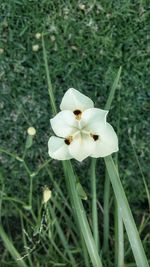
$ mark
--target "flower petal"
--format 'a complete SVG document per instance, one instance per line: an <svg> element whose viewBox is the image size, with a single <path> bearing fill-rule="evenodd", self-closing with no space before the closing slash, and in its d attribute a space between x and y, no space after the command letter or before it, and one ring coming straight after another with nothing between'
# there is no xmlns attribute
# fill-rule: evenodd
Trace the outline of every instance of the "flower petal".
<svg viewBox="0 0 150 267"><path fill-rule="evenodd" d="M91 157L97 158L100 157L104 157L109 155L113 153L113 152L117 152L119 150L118 145L118 138L112 126L108 123L106 123L106 125L102 130L101 128L101 133L98 140L96 141L95 142L95 147L94 151L91 155Z"/></svg>
<svg viewBox="0 0 150 267"><path fill-rule="evenodd" d="M58 113L54 118L50 120L51 125L53 130L57 136L66 138L67 137L71 135L77 131L76 127L78 126L78 122L75 118L74 114L70 111L69 110L65 110Z"/></svg>
<svg viewBox="0 0 150 267"><path fill-rule="evenodd" d="M83 128L84 126L84 130L93 134L100 134L101 130L102 129L103 129L106 124L106 117L108 113L108 111L96 108L90 108L92 109L85 110L82 115L81 122Z"/></svg>
<svg viewBox="0 0 150 267"><path fill-rule="evenodd" d="M68 160L72 158L72 156L70 154L68 149L68 145L65 144L64 139L57 137L54 136L50 137L50 138L48 142L48 150L49 156L55 159L60 160Z"/></svg>
<svg viewBox="0 0 150 267"><path fill-rule="evenodd" d="M91 155L95 147L95 144L93 138L85 134L77 134L74 139L68 147L70 153L72 157L79 161L82 161L90 155Z"/></svg>
<svg viewBox="0 0 150 267"><path fill-rule="evenodd" d="M75 89L73 88L69 88L71 89L68 89L64 96L60 105L60 109L63 110L69 110L73 111L78 110L83 111L90 108L94 107L94 104L92 100L88 97L81 93Z"/></svg>

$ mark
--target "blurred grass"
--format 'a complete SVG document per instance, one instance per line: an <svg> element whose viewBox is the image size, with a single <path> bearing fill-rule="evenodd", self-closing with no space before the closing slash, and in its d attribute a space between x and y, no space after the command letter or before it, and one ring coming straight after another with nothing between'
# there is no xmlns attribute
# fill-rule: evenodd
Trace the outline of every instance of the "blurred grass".
<svg viewBox="0 0 150 267"><path fill-rule="evenodd" d="M65 91L70 87L74 87L92 98L98 107L104 108L111 87L119 67L122 66L122 77L119 83L120 96L117 92L113 102L109 119L116 129L117 121L120 115L120 144L119 161L120 175L138 226L143 226L141 235L144 240L144 246L148 255L150 244L146 233L149 225L148 214L149 210L147 196L140 171L149 185L148 174L150 173L149 160L149 151L148 146L150 137L149 128L150 119L148 115L150 94L149 86L150 82L149 74L150 62L150 35L149 30L150 16L149 1L116 1L86 1L82 2L72 1L40 1L32 0L14 1L0 0L1 15L0 20L0 48L5 50L0 55L0 80L1 84L0 97L0 111L1 115L0 126L0 134L1 146L22 157L26 140L26 130L31 125L35 127L37 131L33 144L26 157L31 172L37 170L39 166L49 159L47 152L47 141L51 133L49 122L52 113L49 104L41 41L35 38L36 33L44 33L52 81L58 106ZM2 153L0 155L1 165L0 170L2 174L0 182L2 186L3 196L15 197L27 204L29 191L29 180L24 165L12 158ZM62 202L61 194L58 200L59 205L66 205L66 191L59 163L54 161L48 168L52 169L43 168L33 179L33 206L37 217L38 212L37 201L39 204L42 194L42 186L47 184L54 190L54 194L59 194L58 185L54 186L53 180L58 183L65 197ZM24 214L28 232L32 234L31 226L27 222L28 220L35 224L29 211L25 210L21 205L3 200L1 215L4 228L9 235L13 235L15 247L19 248L19 253L23 252L19 209ZM84 170L90 162L86 160L82 164L75 162L76 168L89 197L90 197L90 181L87 182ZM12 260L0 242L0 250L3 256L3 266L13 266ZM103 202L102 198L104 174L102 174L98 186L98 199L101 206ZM35 253L33 257L34 266L46 266L44 262L40 261L41 254ZM55 250L50 258L61 263L61 256ZM70 228L62 222L62 226L65 233L69 231L76 234L75 229ZM128 135L129 131L141 169L138 165ZM127 260L132 263L132 255L128 249L128 245L126 241ZM57 236L51 242L57 241L59 250L63 251L62 245ZM111 218L112 226L110 236L113 232L113 206L111 206ZM35 52L31 49L34 44L39 44L39 51ZM47 248L43 248L46 257L50 260ZM110 247L114 247L114 240L110 237ZM60 208L56 213L59 219ZM80 267L83 258L79 257ZM86 207L89 211L89 204L85 203ZM110 255L111 262L114 256ZM100 230L103 227L101 221ZM110 261L106 266L111 265Z"/></svg>

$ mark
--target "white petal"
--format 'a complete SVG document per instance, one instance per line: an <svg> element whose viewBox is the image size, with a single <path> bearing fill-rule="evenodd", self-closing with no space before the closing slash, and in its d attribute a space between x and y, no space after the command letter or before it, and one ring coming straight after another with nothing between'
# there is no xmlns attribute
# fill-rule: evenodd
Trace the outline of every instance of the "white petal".
<svg viewBox="0 0 150 267"><path fill-rule="evenodd" d="M76 127L78 126L78 122L75 118L74 114L70 111L69 110L65 110L58 113L54 118L50 120L51 125L53 130L57 136L63 137L65 138L71 135L77 131Z"/></svg>
<svg viewBox="0 0 150 267"><path fill-rule="evenodd" d="M119 148L118 147L118 138L112 126L108 123L106 123L106 125L101 131L101 133L98 140L96 141L95 142L95 147L94 151L91 156L95 158L108 156L109 155L113 153L113 152L117 152Z"/></svg>
<svg viewBox="0 0 150 267"><path fill-rule="evenodd" d="M60 160L68 160L72 158L72 156L70 154L68 149L68 145L66 143L65 145L64 139L53 136L51 137L50 138L48 142L48 150L49 156L55 159Z"/></svg>
<svg viewBox="0 0 150 267"><path fill-rule="evenodd" d="M71 143L68 147L69 151L73 158L74 158L79 161L83 161L86 158L91 155L95 147L95 142L92 137L89 136L84 134L78 134Z"/></svg>
<svg viewBox="0 0 150 267"><path fill-rule="evenodd" d="M81 123L84 128L84 130L92 133L93 134L99 134L106 124L106 117L108 113L108 111L96 108L92 108L83 112L81 119Z"/></svg>
<svg viewBox="0 0 150 267"><path fill-rule="evenodd" d="M88 97L81 93L75 89L73 88L69 88L71 89L68 89L64 96L60 105L60 109L63 110L69 110L73 111L78 110L83 111L90 108L94 107L94 104L92 100Z"/></svg>

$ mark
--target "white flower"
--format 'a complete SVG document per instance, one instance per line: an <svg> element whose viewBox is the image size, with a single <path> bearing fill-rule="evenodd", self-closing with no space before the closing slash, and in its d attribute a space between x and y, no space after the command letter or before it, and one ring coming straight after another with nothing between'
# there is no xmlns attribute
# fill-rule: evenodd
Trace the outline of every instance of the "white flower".
<svg viewBox="0 0 150 267"><path fill-rule="evenodd" d="M95 158L108 156L114 152L118 151L118 140L117 136L115 132L110 124L106 122L108 111L102 110L103 109L94 108L94 104L92 100L75 89L71 87L65 94L60 105L61 110L55 117L50 120L51 125L54 132L58 137L54 136L50 137L48 144L49 154L52 158L59 160L68 160L74 158L79 161L81 161L90 156Z"/></svg>

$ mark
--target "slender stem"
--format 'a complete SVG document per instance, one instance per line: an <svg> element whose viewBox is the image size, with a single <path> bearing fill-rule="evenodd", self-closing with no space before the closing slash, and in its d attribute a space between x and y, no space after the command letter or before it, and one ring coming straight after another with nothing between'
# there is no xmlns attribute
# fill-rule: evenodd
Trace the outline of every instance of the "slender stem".
<svg viewBox="0 0 150 267"><path fill-rule="evenodd" d="M114 195L115 209L115 266L118 267L123 267L124 265L124 227L122 217L119 211L119 209L117 201L115 196ZM115 156L115 165L118 172L118 152ZM118 124L118 130L119 128L119 122Z"/></svg>
<svg viewBox="0 0 150 267"><path fill-rule="evenodd" d="M74 212L78 221L82 234L87 247L87 249L93 265L93 267L102 267L102 263L95 244L88 221L87 220L84 208L80 198L79 197L76 190L76 179L70 161L64 161L63 164L65 173L66 183L68 188L68 192L70 196L70 198Z"/></svg>
<svg viewBox="0 0 150 267"><path fill-rule="evenodd" d="M89 257L86 245L82 235L82 233L80 234L81 238L81 244L83 252L84 258L85 267L90 267Z"/></svg>
<svg viewBox="0 0 150 267"><path fill-rule="evenodd" d="M33 185L33 178L34 177L30 176L30 187L29 191L30 189L29 194L29 206L32 207L32 199Z"/></svg>
<svg viewBox="0 0 150 267"><path fill-rule="evenodd" d="M135 224L134 219L131 212L125 193L120 180L118 172L111 156L106 156L108 157L104 158L105 162L108 172L112 185L116 198L118 205L120 215L121 214L127 233L130 243L135 259L137 266L138 267L149 267L149 266L143 247L142 243L140 239L138 231Z"/></svg>
<svg viewBox="0 0 150 267"><path fill-rule="evenodd" d="M98 222L97 205L97 200L96 183L96 160L94 159L92 159L91 164L91 176L90 174L91 179L91 183L92 199L92 217L93 229L93 233L96 246L98 251L99 251L99 239Z"/></svg>
<svg viewBox="0 0 150 267"><path fill-rule="evenodd" d="M43 55L45 65L46 77L47 77L48 91L50 99L50 101L52 108L53 114L56 114L57 112L55 101L54 94L53 95L53 90L51 80L49 73L48 64L47 56L46 52L44 38L42 34L42 39Z"/></svg>
<svg viewBox="0 0 150 267"><path fill-rule="evenodd" d="M118 267L123 267L124 265L124 238L123 227L123 223L121 215L119 212L119 209L118 204L115 198L115 266Z"/></svg>
<svg viewBox="0 0 150 267"><path fill-rule="evenodd" d="M105 176L104 193L104 222L103 239L104 241L103 246L103 252L106 253L109 251L109 207L110 191L110 182L107 170L105 172Z"/></svg>
<svg viewBox="0 0 150 267"><path fill-rule="evenodd" d="M0 152L4 153L10 156L15 159L19 159L18 158L20 159L17 154L13 153L12 153L8 151L3 148L0 148Z"/></svg>

